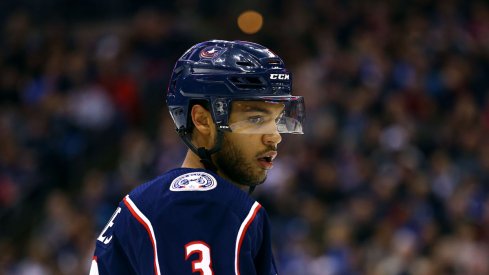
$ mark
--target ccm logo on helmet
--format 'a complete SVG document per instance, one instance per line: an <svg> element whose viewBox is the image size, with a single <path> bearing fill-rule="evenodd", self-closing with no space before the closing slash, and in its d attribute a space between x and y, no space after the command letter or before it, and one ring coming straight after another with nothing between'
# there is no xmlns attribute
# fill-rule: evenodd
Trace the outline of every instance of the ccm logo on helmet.
<svg viewBox="0 0 489 275"><path fill-rule="evenodd" d="M270 79L274 80L278 79L279 80L288 80L290 79L290 75L288 74L270 74Z"/></svg>

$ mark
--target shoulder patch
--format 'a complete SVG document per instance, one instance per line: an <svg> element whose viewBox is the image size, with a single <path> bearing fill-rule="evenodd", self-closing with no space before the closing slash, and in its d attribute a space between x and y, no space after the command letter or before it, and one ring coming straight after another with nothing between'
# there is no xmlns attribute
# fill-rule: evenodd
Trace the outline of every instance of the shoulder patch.
<svg viewBox="0 0 489 275"><path fill-rule="evenodd" d="M206 191L214 189L217 185L216 179L211 175L205 172L194 172L190 173L184 174L178 177L173 180L170 186L170 191Z"/></svg>

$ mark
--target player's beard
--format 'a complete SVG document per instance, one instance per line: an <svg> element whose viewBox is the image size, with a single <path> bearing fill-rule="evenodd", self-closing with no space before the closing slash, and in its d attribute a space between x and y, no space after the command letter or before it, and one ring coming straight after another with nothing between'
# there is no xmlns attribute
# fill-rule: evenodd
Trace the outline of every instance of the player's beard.
<svg viewBox="0 0 489 275"><path fill-rule="evenodd" d="M242 151L226 138L224 134L221 150L215 154L215 161L218 168L222 174L232 181L241 185L252 186L262 184L266 179L267 175L267 171L257 172L256 168L250 162L251 160L246 160Z"/></svg>

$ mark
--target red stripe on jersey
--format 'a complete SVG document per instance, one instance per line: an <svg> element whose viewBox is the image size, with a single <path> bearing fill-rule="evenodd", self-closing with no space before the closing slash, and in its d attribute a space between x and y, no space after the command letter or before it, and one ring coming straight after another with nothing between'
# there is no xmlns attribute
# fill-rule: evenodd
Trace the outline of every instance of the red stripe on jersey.
<svg viewBox="0 0 489 275"><path fill-rule="evenodd" d="M160 275L159 270L157 266L157 252L156 243L153 237L152 231L150 228L151 225L147 224L143 219L133 208L131 204L129 203L127 199L127 195L123 200L125 205L129 210L134 218L145 228L150 238L154 253L154 271L156 275Z"/></svg>
<svg viewBox="0 0 489 275"><path fill-rule="evenodd" d="M239 266L239 259L241 247L248 228L253 221L261 207L260 203L255 202L255 203L250 210L250 212L244 221L245 224L240 227L244 228L238 232L238 241L237 252L235 256L236 257L235 262L235 269L236 275L240 275Z"/></svg>

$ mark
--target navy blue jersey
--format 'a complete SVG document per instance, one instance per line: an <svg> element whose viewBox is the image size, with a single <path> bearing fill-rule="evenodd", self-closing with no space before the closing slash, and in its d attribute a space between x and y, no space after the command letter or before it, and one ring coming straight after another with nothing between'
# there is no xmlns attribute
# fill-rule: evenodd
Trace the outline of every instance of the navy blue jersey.
<svg viewBox="0 0 489 275"><path fill-rule="evenodd" d="M234 185L215 174L203 169L179 168L168 172L152 181L138 187L123 199L106 226L97 239L90 275L105 274L145 274L183 275L187 274L216 275L240 274L244 275L259 274L277 274L271 248L269 221L267 214L260 204Z"/></svg>

